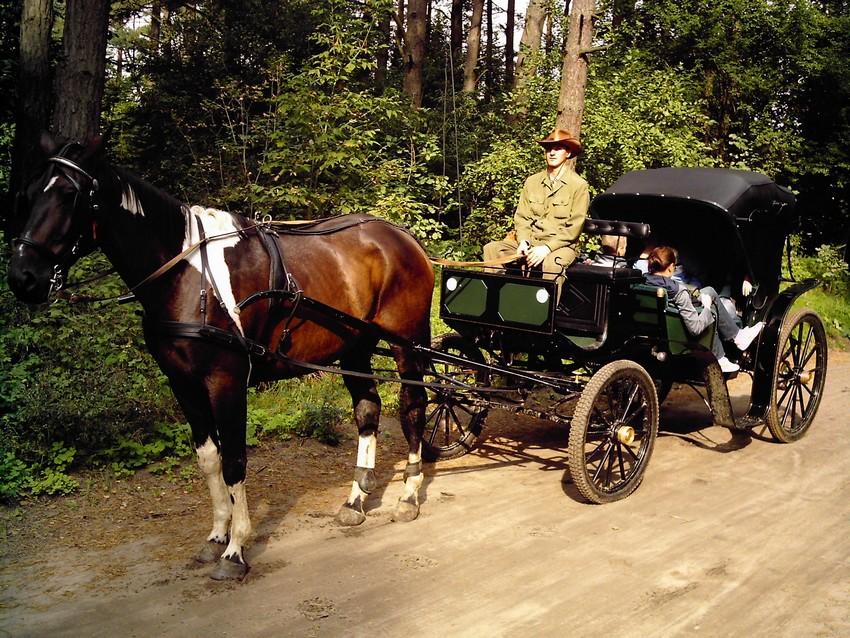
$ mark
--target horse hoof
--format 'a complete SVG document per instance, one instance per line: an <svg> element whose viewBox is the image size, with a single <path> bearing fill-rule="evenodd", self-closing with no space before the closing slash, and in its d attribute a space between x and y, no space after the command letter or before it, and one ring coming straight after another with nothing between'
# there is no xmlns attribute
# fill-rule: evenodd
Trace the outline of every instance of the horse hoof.
<svg viewBox="0 0 850 638"><path fill-rule="evenodd" d="M416 519L419 514L419 505L416 503L412 503L407 501L399 500L392 518L393 521L400 522L410 522Z"/></svg>
<svg viewBox="0 0 850 638"><path fill-rule="evenodd" d="M208 564L218 561L221 557L225 548L223 544L212 541L207 541L195 556L195 562L202 564Z"/></svg>
<svg viewBox="0 0 850 638"><path fill-rule="evenodd" d="M220 581L229 580L236 580L240 581L244 579L250 568L246 563L242 563L226 558L220 558L215 568L209 576L214 580Z"/></svg>
<svg viewBox="0 0 850 638"><path fill-rule="evenodd" d="M343 526L356 526L362 524L366 518L365 514L361 511L351 507L346 502L340 509L337 515L336 519L339 524Z"/></svg>

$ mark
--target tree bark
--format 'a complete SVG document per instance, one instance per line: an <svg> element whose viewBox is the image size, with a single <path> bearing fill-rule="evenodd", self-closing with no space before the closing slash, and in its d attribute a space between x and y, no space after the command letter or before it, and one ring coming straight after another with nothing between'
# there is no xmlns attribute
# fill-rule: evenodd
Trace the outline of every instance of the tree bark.
<svg viewBox="0 0 850 638"><path fill-rule="evenodd" d="M405 56L403 44L405 40L405 27L406 5L405 0L398 0L396 14L394 22L396 26L395 36L396 42L402 44L393 47L393 54L391 58L391 63L394 68L404 67L405 63L404 58ZM398 52L401 47L402 51Z"/></svg>
<svg viewBox="0 0 850 638"><path fill-rule="evenodd" d="M386 83L387 68L389 59L390 33L390 14L382 14L379 20L379 25L380 41L378 50L376 56L376 67L374 79L374 88L377 95L383 94Z"/></svg>
<svg viewBox="0 0 850 638"><path fill-rule="evenodd" d="M520 48L517 55L515 85L516 89L522 89L536 73L536 66L535 57L540 48L541 40L546 14L546 5L545 0L529 0L526 11L525 24L520 42Z"/></svg>
<svg viewBox="0 0 850 638"><path fill-rule="evenodd" d="M453 70L461 64L463 52L463 0L452 0L451 17L451 33L450 38Z"/></svg>
<svg viewBox="0 0 850 638"><path fill-rule="evenodd" d="M515 0L507 0L505 35L505 66L504 87L507 92L512 88L514 79L514 55L515 57L514 44L515 14Z"/></svg>
<svg viewBox="0 0 850 638"><path fill-rule="evenodd" d="M484 5L484 0L472 0L472 15L468 37L466 57L464 67L464 76L463 91L467 93L474 93L476 89L477 79L476 74L481 42L481 28Z"/></svg>
<svg viewBox="0 0 850 638"><path fill-rule="evenodd" d="M622 24L622 23L630 20L635 10L635 0L613 0L612 21L612 25L614 29L618 29Z"/></svg>
<svg viewBox="0 0 850 638"><path fill-rule="evenodd" d="M556 126L570 131L576 138L580 139L581 128L584 105L588 63L586 51L591 48L593 33L593 16L595 9L595 0L573 0L570 15L570 23L566 49L563 65Z"/></svg>
<svg viewBox="0 0 850 638"><path fill-rule="evenodd" d="M159 52L161 33L162 7L161 0L153 0L151 7L150 16L149 43L149 52L151 56L155 56Z"/></svg>
<svg viewBox="0 0 850 638"><path fill-rule="evenodd" d="M64 55L57 69L56 86L57 101L53 113L53 131L61 137L82 140L97 133L99 129L104 83L108 17L110 4L108 0L67 0L64 33Z"/></svg>
<svg viewBox="0 0 850 638"><path fill-rule="evenodd" d="M422 106L423 77L426 42L426 35L427 27L426 23L428 0L408 0L407 29L405 33L405 57L403 91L409 97L415 109Z"/></svg>
<svg viewBox="0 0 850 638"><path fill-rule="evenodd" d="M485 89L484 102L489 103L493 96L495 88L494 57L493 9L493 0L486 0L487 34L485 52L485 76L484 81Z"/></svg>
<svg viewBox="0 0 850 638"><path fill-rule="evenodd" d="M14 143L9 185L9 193L13 195L23 188L25 181L42 159L38 149L40 132L49 128L51 108L50 40L54 17L52 0L24 0L21 12L17 101ZM13 219L13 207L5 205L3 214L6 241L17 235L22 220Z"/></svg>

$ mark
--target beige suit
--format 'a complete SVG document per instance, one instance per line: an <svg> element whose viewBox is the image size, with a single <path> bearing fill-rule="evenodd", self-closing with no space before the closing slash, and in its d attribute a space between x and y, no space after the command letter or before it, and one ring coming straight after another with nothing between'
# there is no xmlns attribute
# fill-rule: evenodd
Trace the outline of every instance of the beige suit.
<svg viewBox="0 0 850 638"><path fill-rule="evenodd" d="M544 272L553 276L574 262L576 255L574 246L582 231L589 204L589 191L586 181L564 165L551 181L546 170L534 174L525 181L515 215L516 241L504 240L490 242L484 246L484 260L490 260L515 253L520 242L527 240L532 247L543 244L547 245L551 251L542 264Z"/></svg>

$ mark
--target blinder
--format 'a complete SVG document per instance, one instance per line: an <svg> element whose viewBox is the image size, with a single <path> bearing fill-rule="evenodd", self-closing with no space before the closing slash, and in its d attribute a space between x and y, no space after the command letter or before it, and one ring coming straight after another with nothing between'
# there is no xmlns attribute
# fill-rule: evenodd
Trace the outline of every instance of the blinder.
<svg viewBox="0 0 850 638"><path fill-rule="evenodd" d="M12 245L23 245L32 249L39 255L54 266L51 288L54 292L60 290L64 285L64 270L72 264L80 257L94 250L94 245L86 245L86 239L82 230L78 228L78 236L69 249L56 254L45 244L34 239L27 233L12 239ZM94 226L99 209L99 205L96 198L99 190L98 180L77 163L63 156L68 149L74 147L81 147L80 143L69 143L61 149L58 154L47 159L47 162L56 167L76 190L72 211L72 216L77 210L80 198L86 192L80 176L88 181L90 187L87 194L92 218L92 241L94 237ZM22 214L25 203L25 193L17 192L15 199L15 216Z"/></svg>

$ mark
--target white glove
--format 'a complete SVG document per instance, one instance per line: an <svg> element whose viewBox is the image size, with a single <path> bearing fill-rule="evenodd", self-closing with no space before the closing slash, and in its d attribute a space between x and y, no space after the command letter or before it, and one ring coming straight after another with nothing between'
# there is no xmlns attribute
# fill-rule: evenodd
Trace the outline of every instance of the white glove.
<svg viewBox="0 0 850 638"><path fill-rule="evenodd" d="M551 250L547 245L543 244L534 247L529 250L527 254L527 262L530 267L535 267L543 263L544 259L550 254Z"/></svg>
<svg viewBox="0 0 850 638"><path fill-rule="evenodd" d="M701 303L704 308L710 308L713 302L712 298L710 295L702 293L704 294L700 294L700 299Z"/></svg>
<svg viewBox="0 0 850 638"><path fill-rule="evenodd" d="M750 296L753 291L753 285L749 279L744 279L742 283L741 289L743 296Z"/></svg>
<svg viewBox="0 0 850 638"><path fill-rule="evenodd" d="M530 243L526 240L522 240L524 241L520 242L517 248L516 253L517 256L523 256L527 254L530 248Z"/></svg>

